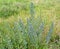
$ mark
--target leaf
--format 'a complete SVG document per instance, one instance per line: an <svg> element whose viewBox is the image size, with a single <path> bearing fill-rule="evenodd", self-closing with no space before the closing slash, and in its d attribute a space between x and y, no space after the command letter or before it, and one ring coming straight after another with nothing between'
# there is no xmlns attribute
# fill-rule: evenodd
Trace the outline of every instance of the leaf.
<svg viewBox="0 0 60 49"><path fill-rule="evenodd" d="M53 32L54 27L54 23L52 22L48 33L46 39L46 43L49 43L50 40Z"/></svg>

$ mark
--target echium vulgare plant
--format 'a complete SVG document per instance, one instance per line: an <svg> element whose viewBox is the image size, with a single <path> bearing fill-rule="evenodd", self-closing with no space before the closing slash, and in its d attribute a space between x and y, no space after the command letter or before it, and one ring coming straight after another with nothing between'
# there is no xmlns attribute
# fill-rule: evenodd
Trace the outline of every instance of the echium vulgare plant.
<svg viewBox="0 0 60 49"><path fill-rule="evenodd" d="M27 22L25 25L21 19L18 21L16 21L12 24L11 24L8 22L3 22L1 26L0 24L0 49L48 49L48 47L46 48L41 41L42 37L44 32L43 33L44 29L45 23L44 23L40 17L40 16L36 18L33 16L34 12L33 7L34 6L32 2L30 6L31 7L30 11L31 9L30 13L31 11L31 17L29 18L27 18ZM51 38L51 33L52 35L54 25L52 21L52 23L49 31L47 34L47 38L45 40L46 42L44 43L49 43L49 42ZM32 12L32 10L33 10L33 11ZM43 40L43 42L44 42L44 41ZM41 47L41 45L42 45L42 46Z"/></svg>

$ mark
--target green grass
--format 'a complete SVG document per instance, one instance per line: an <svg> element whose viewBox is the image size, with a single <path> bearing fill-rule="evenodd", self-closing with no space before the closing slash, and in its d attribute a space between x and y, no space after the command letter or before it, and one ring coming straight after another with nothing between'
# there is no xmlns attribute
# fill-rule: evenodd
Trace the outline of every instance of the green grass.
<svg viewBox="0 0 60 49"><path fill-rule="evenodd" d="M24 1L22 3L22 0L3 0L1 1L0 2L1 2L0 5L1 9L0 7L0 17L5 18L9 17L10 16L14 15L14 16L19 14L21 10L25 8L24 2L27 2L25 4L28 2Z"/></svg>

